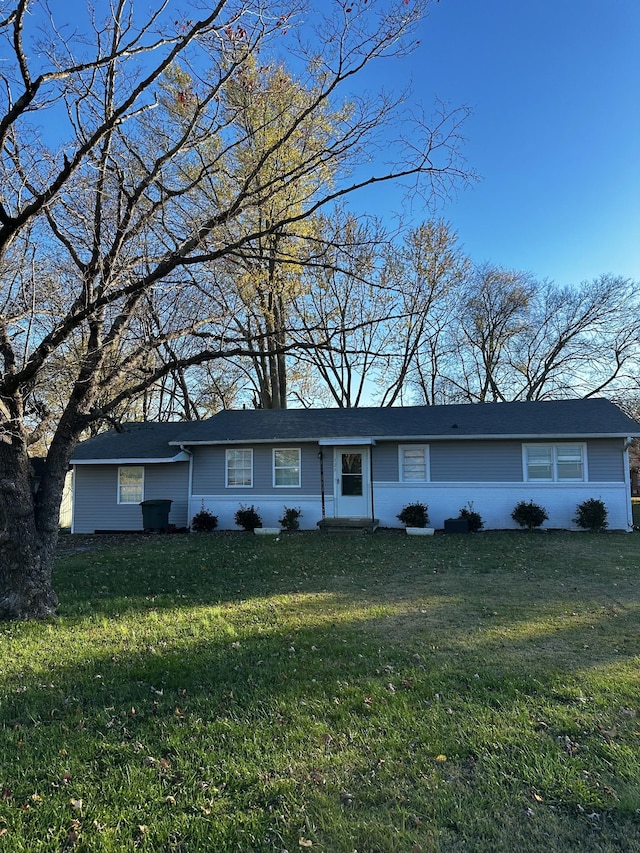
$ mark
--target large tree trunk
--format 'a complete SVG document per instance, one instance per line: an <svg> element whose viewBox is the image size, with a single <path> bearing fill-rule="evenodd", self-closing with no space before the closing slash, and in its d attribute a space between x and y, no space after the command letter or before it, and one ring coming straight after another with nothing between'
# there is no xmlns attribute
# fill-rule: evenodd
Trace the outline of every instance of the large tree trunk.
<svg viewBox="0 0 640 853"><path fill-rule="evenodd" d="M57 604L57 597L53 589L52 579L58 531L58 516L44 518L48 513L39 513L34 492L31 465L25 447L18 442L5 441L0 441L0 620L42 618L54 615ZM36 521L40 514L40 524Z"/></svg>

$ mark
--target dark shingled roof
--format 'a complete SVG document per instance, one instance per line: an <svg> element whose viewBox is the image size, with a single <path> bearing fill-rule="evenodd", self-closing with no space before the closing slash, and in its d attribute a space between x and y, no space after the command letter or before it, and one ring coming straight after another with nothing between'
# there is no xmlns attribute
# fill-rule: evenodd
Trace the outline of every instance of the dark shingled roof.
<svg viewBox="0 0 640 853"><path fill-rule="evenodd" d="M421 439L472 438L479 439L508 437L525 438L580 438L604 436L640 436L640 425L621 412L614 404L603 398L533 402L491 403L391 408L253 410L226 410L206 421L162 424L127 424L121 433L110 431L79 445L72 461L94 459L171 459L178 453L178 445L284 441L312 441L324 439Z"/></svg>
<svg viewBox="0 0 640 853"><path fill-rule="evenodd" d="M71 464L87 460L150 460L154 459L170 461L180 453L180 448L170 444L175 436L183 432L190 425L183 422L160 423L150 422L133 422L122 425L120 430L112 430L98 435L79 444L74 451Z"/></svg>

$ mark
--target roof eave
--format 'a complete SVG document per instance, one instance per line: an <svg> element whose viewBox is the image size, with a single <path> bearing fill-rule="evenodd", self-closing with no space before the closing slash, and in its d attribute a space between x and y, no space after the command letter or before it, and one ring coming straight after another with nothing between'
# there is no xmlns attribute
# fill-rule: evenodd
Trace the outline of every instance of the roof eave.
<svg viewBox="0 0 640 853"><path fill-rule="evenodd" d="M97 464L104 465L108 464L112 465L141 464L165 464L188 461L190 456L184 450L171 457L125 457L78 459L72 458L69 464L76 465L93 465Z"/></svg>
<svg viewBox="0 0 640 853"><path fill-rule="evenodd" d="M318 442L318 437L273 437L271 438L241 438L210 440L187 440L169 442L170 445L185 446L232 445L252 443L250 444L269 444L285 442L310 443Z"/></svg>
<svg viewBox="0 0 640 853"><path fill-rule="evenodd" d="M342 436L330 437L323 436L307 437L235 438L191 441L173 441L168 444L179 446L212 446L246 444L270 444L280 442L317 443L321 445L360 444L374 444L381 441L432 441L455 440L521 440L595 439L640 437L640 431L636 432L625 431L613 433L552 432L548 433L507 433L421 434L381 435L349 437Z"/></svg>

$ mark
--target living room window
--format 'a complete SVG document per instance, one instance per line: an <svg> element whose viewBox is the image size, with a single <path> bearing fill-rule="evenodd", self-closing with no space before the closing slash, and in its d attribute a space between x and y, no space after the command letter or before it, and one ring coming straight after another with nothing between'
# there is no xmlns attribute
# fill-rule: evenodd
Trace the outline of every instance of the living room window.
<svg viewBox="0 0 640 853"><path fill-rule="evenodd" d="M274 487L300 487L301 483L300 448L275 448L273 451L273 481Z"/></svg>
<svg viewBox="0 0 640 853"><path fill-rule="evenodd" d="M233 449L226 451L226 487L252 487L253 483L253 449Z"/></svg>
<svg viewBox="0 0 640 853"><path fill-rule="evenodd" d="M401 445L399 448L399 462L400 480L403 482L414 482L427 481L429 478L429 449L428 445Z"/></svg>

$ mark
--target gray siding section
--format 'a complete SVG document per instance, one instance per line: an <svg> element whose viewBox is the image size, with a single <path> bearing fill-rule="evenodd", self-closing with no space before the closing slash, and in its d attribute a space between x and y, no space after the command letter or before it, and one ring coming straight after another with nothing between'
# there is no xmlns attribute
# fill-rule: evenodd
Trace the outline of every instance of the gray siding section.
<svg viewBox="0 0 640 853"><path fill-rule="evenodd" d="M625 460L623 439L605 439L603 440L592 440L587 442L588 462L588 473L590 482L625 482Z"/></svg>
<svg viewBox="0 0 640 853"><path fill-rule="evenodd" d="M472 483L523 482L522 442L517 440L488 441L429 442L431 482L467 482ZM621 439L595 439L587 442L588 473L590 482L625 482L623 443ZM380 443L373 448L373 479L379 482L399 482L398 443ZM404 446L412 442L402 442Z"/></svg>
<svg viewBox="0 0 640 853"><path fill-rule="evenodd" d="M458 442L415 442L422 445L428 444L430 449L430 460L431 482L522 482L522 444L517 441L462 441ZM373 478L379 482L399 482L399 468L398 443L377 444L374 449ZM402 446L409 446L414 442L401 442Z"/></svg>
<svg viewBox="0 0 640 853"><path fill-rule="evenodd" d="M320 461L318 457L319 448L317 444L298 444L291 442L287 443L253 445L253 488L239 487L226 488L225 483L225 450L243 447L247 448L251 445L243 445L223 447L219 446L209 446L193 447L193 463L194 467L193 486L193 494L202 495L232 497L236 495L241 502L244 494L248 499L252 494L304 496L320 494ZM301 486L293 488L273 487L273 447L299 448L301 452ZM324 448L325 494L332 494L332 473L333 457L331 448Z"/></svg>
<svg viewBox="0 0 640 853"><path fill-rule="evenodd" d="M117 500L118 465L78 465L75 469L74 514L74 533L91 533L97 530L142 530L142 509L137 505L118 505ZM187 526L188 470L188 463L145 465L144 499L172 499L169 522L179 527Z"/></svg>
<svg viewBox="0 0 640 853"><path fill-rule="evenodd" d="M522 444L518 441L466 441L464 442L435 442L430 445L431 473L431 482L523 482L522 461Z"/></svg>
<svg viewBox="0 0 640 853"><path fill-rule="evenodd" d="M414 443L420 445L428 444L430 449L431 482L522 482L522 444L517 441L485 441L379 443L373 449L373 479L379 482L399 482L399 445L408 446Z"/></svg>
<svg viewBox="0 0 640 853"><path fill-rule="evenodd" d="M383 482L399 482L399 452L397 443L385 442L387 443L379 443L372 447L371 451L372 461L372 476L374 481ZM428 442L421 442L422 446ZM407 445L412 442L406 442Z"/></svg>

